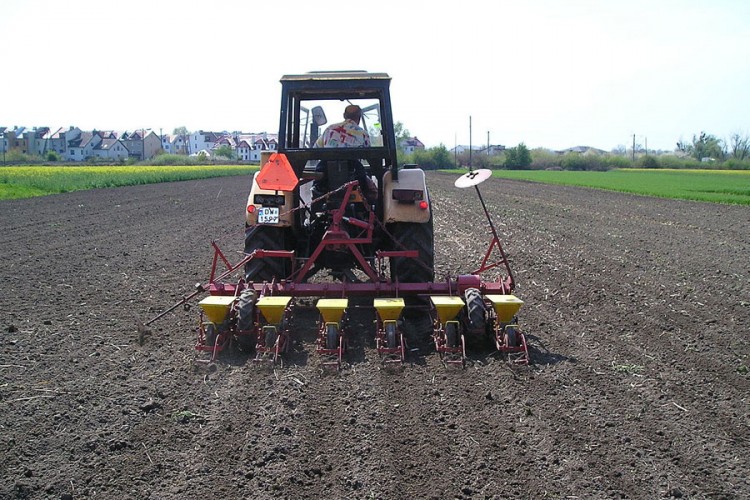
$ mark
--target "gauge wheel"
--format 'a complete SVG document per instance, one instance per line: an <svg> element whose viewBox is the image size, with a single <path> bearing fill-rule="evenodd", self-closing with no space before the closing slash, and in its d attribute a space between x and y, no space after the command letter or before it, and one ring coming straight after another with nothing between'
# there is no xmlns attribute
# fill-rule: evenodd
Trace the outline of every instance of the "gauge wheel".
<svg viewBox="0 0 750 500"><path fill-rule="evenodd" d="M386 330L386 336L387 344L389 348L396 348L397 344L397 332L396 323L387 323L385 328Z"/></svg>
<svg viewBox="0 0 750 500"><path fill-rule="evenodd" d="M337 349L339 344L338 339L339 335L338 334L338 326L334 324L326 325L326 348L330 350Z"/></svg>
<svg viewBox="0 0 750 500"><path fill-rule="evenodd" d="M274 347L276 343L276 339L277 335L275 330L270 328L267 328L265 334L265 347L269 349L270 349Z"/></svg>
<svg viewBox="0 0 750 500"><path fill-rule="evenodd" d="M205 342L207 346L214 346L216 342L217 336L217 332L216 327L214 323L207 323L204 328L205 338Z"/></svg>
<svg viewBox="0 0 750 500"><path fill-rule="evenodd" d="M506 346L511 347L518 347L518 335L515 328L511 326L505 327L505 340Z"/></svg>
<svg viewBox="0 0 750 500"><path fill-rule="evenodd" d="M451 347L452 348L457 346L458 336L457 328L457 324L453 322L445 324L446 343L447 347Z"/></svg>

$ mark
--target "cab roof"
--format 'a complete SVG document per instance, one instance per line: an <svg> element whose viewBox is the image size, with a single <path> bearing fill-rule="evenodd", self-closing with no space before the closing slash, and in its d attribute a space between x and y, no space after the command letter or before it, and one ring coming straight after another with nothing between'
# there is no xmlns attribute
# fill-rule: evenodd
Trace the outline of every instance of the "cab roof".
<svg viewBox="0 0 750 500"><path fill-rule="evenodd" d="M321 80L389 80L392 78L386 73L375 73L359 70L348 70L344 71L314 71L302 74L283 75L280 82L295 82Z"/></svg>

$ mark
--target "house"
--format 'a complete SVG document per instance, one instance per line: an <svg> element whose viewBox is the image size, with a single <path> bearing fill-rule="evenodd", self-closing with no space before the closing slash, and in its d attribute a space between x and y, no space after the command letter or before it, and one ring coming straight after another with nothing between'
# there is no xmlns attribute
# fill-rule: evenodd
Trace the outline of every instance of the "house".
<svg viewBox="0 0 750 500"><path fill-rule="evenodd" d="M174 138L171 134L162 134L161 139L161 149L166 153L171 154L172 152L172 142Z"/></svg>
<svg viewBox="0 0 750 500"><path fill-rule="evenodd" d="M237 146L236 150L237 158L242 161L250 161L250 160L254 146L244 139L243 138Z"/></svg>
<svg viewBox="0 0 750 500"><path fill-rule="evenodd" d="M401 142L401 146L406 154L414 153L415 150L420 149L424 150L425 148L424 144L416 137L406 139Z"/></svg>
<svg viewBox="0 0 750 500"><path fill-rule="evenodd" d="M169 151L173 154L187 154L187 136L181 135L173 135L170 142L169 147Z"/></svg>
<svg viewBox="0 0 750 500"><path fill-rule="evenodd" d="M102 138L96 131L90 132L85 132L81 131L75 138L68 142L67 149L66 159L70 161L82 161L94 155L93 150L102 140Z"/></svg>
<svg viewBox="0 0 750 500"><path fill-rule="evenodd" d="M67 147L67 141L65 137L66 131L61 127L56 131L50 134L47 139L46 152L53 151L59 154L64 157Z"/></svg>
<svg viewBox="0 0 750 500"><path fill-rule="evenodd" d="M225 144L229 144L234 141L234 149L239 160L253 162L259 162L261 158L261 151L276 151L278 144L277 135L264 132L260 133L243 133L235 132L230 141L219 141Z"/></svg>
<svg viewBox="0 0 750 500"><path fill-rule="evenodd" d="M489 156L495 156L503 153L507 148L503 145L489 145L488 147L484 147L478 151L480 153Z"/></svg>
<svg viewBox="0 0 750 500"><path fill-rule="evenodd" d="M232 135L226 134L218 138L216 142L213 149L216 149L222 146L229 146L232 150L236 150L236 143L235 139Z"/></svg>
<svg viewBox="0 0 750 500"><path fill-rule="evenodd" d="M92 148L92 152L94 156L111 160L123 160L129 157L130 153L123 143L123 142L115 138L103 138L97 145Z"/></svg>
<svg viewBox="0 0 750 500"><path fill-rule="evenodd" d="M471 149L472 152L477 152L481 151L484 146L473 145L470 147L466 145L458 145L450 150L450 153L455 154L460 154L467 153Z"/></svg>
<svg viewBox="0 0 750 500"><path fill-rule="evenodd" d="M584 155L600 155L608 153L603 150L592 147L586 146L577 146L558 151L556 152L559 154L576 153Z"/></svg>
<svg viewBox="0 0 750 500"><path fill-rule="evenodd" d="M189 135L188 140L188 146L190 153L199 152L202 150L211 151L215 145L220 136L218 133L212 132L205 132L200 130Z"/></svg>
<svg viewBox="0 0 750 500"><path fill-rule="evenodd" d="M153 158L162 148L162 139L150 129L141 129L131 132L124 132L120 134L119 139L129 152L130 157L139 160L143 160Z"/></svg>
<svg viewBox="0 0 750 500"><path fill-rule="evenodd" d="M3 134L3 143L4 151L18 151L25 154L28 150L26 142L23 136L26 129L25 127L14 127L12 130L4 129Z"/></svg>

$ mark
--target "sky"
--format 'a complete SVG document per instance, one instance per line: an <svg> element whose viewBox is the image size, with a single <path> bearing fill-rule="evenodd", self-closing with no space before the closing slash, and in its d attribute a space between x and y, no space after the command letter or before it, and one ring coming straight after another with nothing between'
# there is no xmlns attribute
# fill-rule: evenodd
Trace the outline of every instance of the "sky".
<svg viewBox="0 0 750 500"><path fill-rule="evenodd" d="M132 0L125 2L93 0L3 0L0 4L0 126L40 126L127 130L149 128L169 134L180 125L192 130L277 132L282 75L319 70L363 70L389 73L394 118L428 147L487 143L559 149L583 145L608 150L634 142L652 149L673 150L676 143L704 131L726 140L734 133L750 134L750 2L743 0L601 0L597 1L505 0L336 2L317 0L252 1Z"/></svg>

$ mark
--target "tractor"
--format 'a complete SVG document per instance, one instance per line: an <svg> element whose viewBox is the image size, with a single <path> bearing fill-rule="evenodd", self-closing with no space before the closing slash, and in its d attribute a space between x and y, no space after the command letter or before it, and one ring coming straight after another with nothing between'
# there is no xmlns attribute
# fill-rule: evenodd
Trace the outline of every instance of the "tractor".
<svg viewBox="0 0 750 500"><path fill-rule="evenodd" d="M381 252L417 251L418 255L413 259L400 254L388 254L390 280L405 283L434 281L434 252L432 214L424 171L413 165L397 168L397 148L389 90L390 79L387 74L359 72L321 73L282 76L282 92L277 154L268 168L255 174L246 207L245 254L257 251L294 251L294 258L277 257L252 260L245 265L245 281L250 282L278 280L307 281L320 271L327 271L335 279L354 283L363 279L378 282L383 278L374 272L377 256ZM344 108L355 104L361 111L361 125L371 139L368 147L317 147L316 143L328 121L340 121ZM329 234L325 246L319 247L323 237L333 227L347 242L342 242ZM279 154L285 156L284 165L275 163ZM367 242L361 241L363 233L369 233Z"/></svg>
<svg viewBox="0 0 750 500"><path fill-rule="evenodd" d="M395 126L391 107L389 74L358 71L330 71L282 76L278 146L263 155L261 169L254 174L245 208L244 256L240 262L232 264L215 242L209 281L174 307L206 292L210 295L199 302L201 313L195 349L210 352L209 363L231 342L255 354L254 362L276 365L294 340L289 326L300 299L313 299L319 314L316 346L323 368L339 369L346 353L350 331L350 299L363 296L375 310L375 345L385 366L402 366L409 350L403 322L408 313L427 315L436 351L448 366L465 365L467 338L490 339L516 363L527 364L529 359L526 337L519 328L516 314L523 302L512 294L515 280L478 186L492 174L489 170L471 170L456 180L456 188L475 188L487 218L490 241L480 265L469 273L435 281L432 205L424 171L416 165L398 165ZM340 141L332 146L326 140L340 128L350 109L357 109L359 132L367 141ZM507 271L499 281L483 281L483 272L498 268Z"/></svg>

